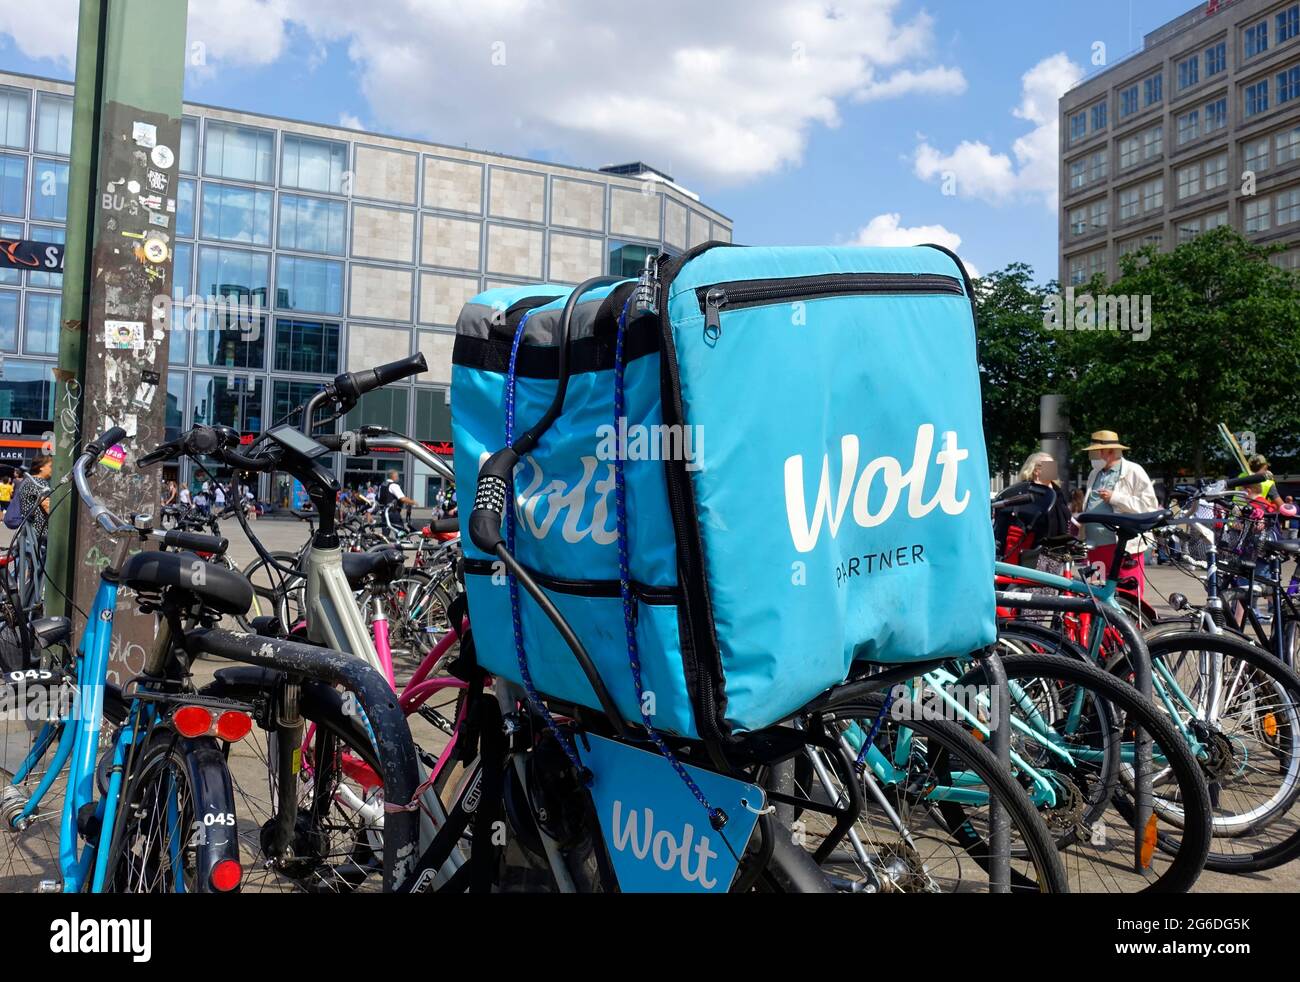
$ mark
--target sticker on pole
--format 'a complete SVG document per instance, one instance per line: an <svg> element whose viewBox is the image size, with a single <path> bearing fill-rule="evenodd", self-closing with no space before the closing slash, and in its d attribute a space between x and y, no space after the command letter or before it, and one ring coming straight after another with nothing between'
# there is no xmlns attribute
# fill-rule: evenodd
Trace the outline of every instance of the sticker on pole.
<svg viewBox="0 0 1300 982"><path fill-rule="evenodd" d="M144 331L144 321L105 320L105 347L111 350L131 350L143 348L145 340Z"/></svg>
<svg viewBox="0 0 1300 982"><path fill-rule="evenodd" d="M664 757L597 736L583 733L577 740L579 756L594 775L590 791L597 811L602 834L622 892L727 892L736 874L738 864L766 803L759 787L689 765L682 765L712 806L726 812L727 822L720 831L714 829L703 807Z"/></svg>
<svg viewBox="0 0 1300 982"><path fill-rule="evenodd" d="M120 471L126 459L126 451L122 445L117 444L107 450L101 459L102 465L106 468L113 471Z"/></svg>

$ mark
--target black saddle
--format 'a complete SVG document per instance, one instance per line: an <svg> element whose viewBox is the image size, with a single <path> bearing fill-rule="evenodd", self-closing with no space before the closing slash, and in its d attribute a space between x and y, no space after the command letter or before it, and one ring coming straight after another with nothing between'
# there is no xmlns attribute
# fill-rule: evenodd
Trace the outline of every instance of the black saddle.
<svg viewBox="0 0 1300 982"><path fill-rule="evenodd" d="M353 589L359 589L368 577L372 577L379 584L390 584L403 570L405 561L404 554L400 547L382 545L360 553L344 553L342 557L342 566L344 574Z"/></svg>
<svg viewBox="0 0 1300 982"><path fill-rule="evenodd" d="M122 582L134 589L156 590L161 587L178 587L188 591L201 599L205 606L222 613L237 615L245 614L251 606L254 592L248 580L240 574L206 562L192 552L144 551L131 556L122 567L120 574Z"/></svg>
<svg viewBox="0 0 1300 982"><path fill-rule="evenodd" d="M1167 509L1162 509L1155 512L1139 514L1101 513L1088 512L1077 515L1076 519L1081 525L1096 524L1114 531L1118 534L1122 533L1130 537L1146 533L1167 523L1174 515Z"/></svg>
<svg viewBox="0 0 1300 982"><path fill-rule="evenodd" d="M1266 540L1259 543L1259 548L1263 553L1280 556L1284 558L1295 558L1300 557L1300 540L1291 539L1287 540Z"/></svg>

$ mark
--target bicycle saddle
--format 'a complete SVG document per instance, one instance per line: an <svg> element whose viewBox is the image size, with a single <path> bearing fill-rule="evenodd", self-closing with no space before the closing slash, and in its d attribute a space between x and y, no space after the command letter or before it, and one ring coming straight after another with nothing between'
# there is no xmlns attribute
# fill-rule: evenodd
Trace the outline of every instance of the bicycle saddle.
<svg viewBox="0 0 1300 982"><path fill-rule="evenodd" d="M132 556L123 564L120 575L122 582L134 589L156 590L160 587L179 587L199 597L207 607L226 614L240 615L249 611L253 598L253 589L249 581L240 574L206 562L192 552L143 551Z"/></svg>
<svg viewBox="0 0 1300 982"><path fill-rule="evenodd" d="M1102 513L1085 512L1076 516L1076 520L1081 524L1097 524L1116 532L1123 532L1133 535L1142 534L1166 523L1174 515L1167 509L1161 509L1155 512L1138 514Z"/></svg>
<svg viewBox="0 0 1300 982"><path fill-rule="evenodd" d="M1264 540L1258 544L1262 553L1294 558L1300 557L1300 540Z"/></svg>
<svg viewBox="0 0 1300 982"><path fill-rule="evenodd" d="M359 589L367 578L373 576L377 582L384 584L391 583L400 573L404 567L404 554L400 547L382 545L360 553L343 553L342 564L344 574L353 589Z"/></svg>

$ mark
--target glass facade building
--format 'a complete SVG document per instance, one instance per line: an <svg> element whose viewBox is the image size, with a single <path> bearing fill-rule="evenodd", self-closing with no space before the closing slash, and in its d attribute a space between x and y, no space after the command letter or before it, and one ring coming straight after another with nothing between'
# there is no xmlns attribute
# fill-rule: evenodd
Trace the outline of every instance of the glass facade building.
<svg viewBox="0 0 1300 982"><path fill-rule="evenodd" d="M636 276L648 254L662 250L674 253L711 239L731 241L732 222L656 171L639 166L588 170L186 103L179 152L172 327L166 389L168 433L199 423L225 424L254 433L278 421L331 377L424 351L430 370L409 382L367 396L346 422L383 424L429 443L451 443L449 381L455 319L463 302L487 287L542 281L574 283L606 271ZM51 80L0 72L0 236L62 243L66 211L73 86ZM51 419L62 276L0 269L0 418ZM343 461L348 482L359 483L396 468L409 495L425 502L435 490L424 468L402 455ZM261 492L281 504L289 500L291 490L272 477ZM257 301L258 314L233 313L229 300Z"/></svg>

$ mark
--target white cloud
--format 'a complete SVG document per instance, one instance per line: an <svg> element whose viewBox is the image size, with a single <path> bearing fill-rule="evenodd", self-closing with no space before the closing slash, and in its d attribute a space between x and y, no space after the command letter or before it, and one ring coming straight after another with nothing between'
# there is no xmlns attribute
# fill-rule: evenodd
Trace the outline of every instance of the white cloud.
<svg viewBox="0 0 1300 982"><path fill-rule="evenodd" d="M1083 71L1062 52L1042 60L1022 76L1021 103L1012 110L1012 115L1034 125L1034 129L1013 141L1011 153L995 152L987 143L965 140L947 154L921 139L914 156L914 173L924 181L952 182L945 192L999 204L1028 197L1041 199L1049 210L1056 210L1058 198L1059 97L1082 77Z"/></svg>
<svg viewBox="0 0 1300 982"><path fill-rule="evenodd" d="M958 68L940 66L917 72L909 69L897 71L883 81L872 81L855 95L857 101L867 102L913 94L960 95L967 90L968 84L963 72Z"/></svg>
<svg viewBox="0 0 1300 982"><path fill-rule="evenodd" d="M959 69L934 64L934 23L928 14L905 15L903 0L737 0L659 0L653 7L596 0L389 0L358 4L353 0L196 0L190 4L190 42L205 45L201 77L231 68L269 64L286 55L291 30L311 43L344 42L354 64L371 125L440 141L509 152L550 154L558 159L587 165L644 158L685 180L742 181L800 163L811 129L838 126L842 102L963 92L966 82ZM72 58L76 0L47 0L41 16L0 12L0 28L31 55Z"/></svg>
<svg viewBox="0 0 1300 982"><path fill-rule="evenodd" d="M39 13L30 6L19 2L0 4L0 35L8 35L23 54L30 58L60 60L71 66L74 57L77 34L79 0L47 0L41 4Z"/></svg>
<svg viewBox="0 0 1300 982"><path fill-rule="evenodd" d="M902 226L900 213L885 213L876 216L858 232L856 236L849 244L859 246L900 247L929 244L939 245L958 253L963 240L961 236L942 225ZM973 264L963 258L962 262L971 278L978 278L980 274Z"/></svg>
<svg viewBox="0 0 1300 982"><path fill-rule="evenodd" d="M339 126L351 129L360 130L364 130L365 128L360 118L353 114L346 112L341 112L337 121Z"/></svg>

